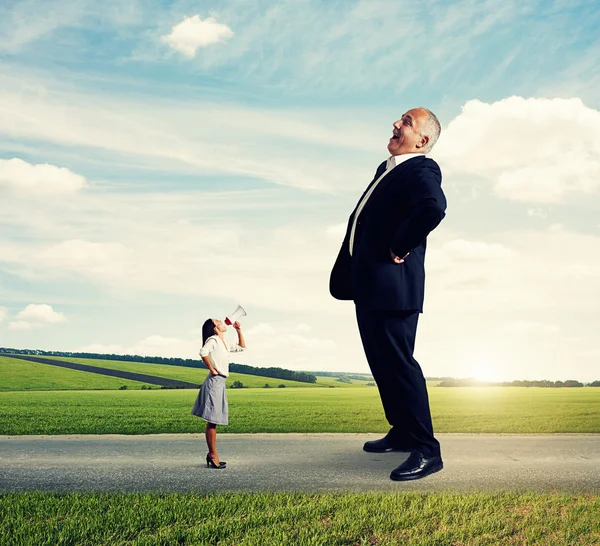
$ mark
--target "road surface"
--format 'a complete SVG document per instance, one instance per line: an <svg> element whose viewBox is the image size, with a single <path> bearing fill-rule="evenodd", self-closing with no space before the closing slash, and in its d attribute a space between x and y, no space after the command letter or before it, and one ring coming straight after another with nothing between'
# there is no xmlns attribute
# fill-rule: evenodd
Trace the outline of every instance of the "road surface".
<svg viewBox="0 0 600 546"><path fill-rule="evenodd" d="M372 454L361 451L363 442L381 436L374 434L219 434L218 439L219 454L229 464L226 470L207 469L204 460L207 452L203 435L189 434L129 436L115 435L45 436L0 436L0 491L156 491L373 491L434 490L489 491L508 489L528 489L540 491L579 491L600 492L600 435L531 435L439 434L445 466L443 471L418 481L405 483L391 482L388 474L408 456L402 453Z"/></svg>

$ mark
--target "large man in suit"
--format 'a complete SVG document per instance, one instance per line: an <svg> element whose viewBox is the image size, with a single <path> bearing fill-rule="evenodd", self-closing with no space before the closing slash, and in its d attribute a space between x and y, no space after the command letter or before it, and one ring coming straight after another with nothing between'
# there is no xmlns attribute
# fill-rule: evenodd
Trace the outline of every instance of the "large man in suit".
<svg viewBox="0 0 600 546"><path fill-rule="evenodd" d="M440 123L432 112L424 108L415 108L406 112L401 119L393 123L393 133L387 147L391 157L380 165L349 219L345 237L330 277L330 292L337 300L354 300L358 325L366 357L378 387L386 417L392 428L384 438L364 443L364 450L370 452L410 451L408 459L391 472L391 479L401 481L421 478L443 469L439 442L434 437L425 379L420 366L413 356L418 317L423 307L425 277L424 264L427 236L445 216L446 200L441 187L441 172L436 162L426 157L440 135Z"/></svg>

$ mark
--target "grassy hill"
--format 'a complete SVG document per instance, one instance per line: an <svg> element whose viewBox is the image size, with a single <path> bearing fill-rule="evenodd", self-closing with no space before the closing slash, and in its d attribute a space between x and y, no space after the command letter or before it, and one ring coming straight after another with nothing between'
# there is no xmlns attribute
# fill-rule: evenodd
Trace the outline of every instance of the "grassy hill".
<svg viewBox="0 0 600 546"><path fill-rule="evenodd" d="M109 377L82 371L71 370L0 356L0 390L50 390L99 389L114 390L126 385L128 389L139 389L143 387L157 389L161 387L151 386L141 382ZM208 373L205 368L192 368L180 366L121 361L45 356L44 358L82 364L91 366L144 374L165 378L201 384ZM231 387L235 381L241 381L247 388L263 388L267 383L272 389L282 385L289 387L306 388L333 387L348 388L366 386L366 381L353 381L349 383L336 382L334 377L319 377L316 384L237 373L231 373L227 379L227 386Z"/></svg>
<svg viewBox="0 0 600 546"><path fill-rule="evenodd" d="M0 391L27 391L50 390L118 390L124 386L128 389L140 389L144 387L159 388L146 383L62 368L27 361L4 357L0 357Z"/></svg>
<svg viewBox="0 0 600 546"><path fill-rule="evenodd" d="M191 382L200 385L208 374L207 368L192 368L180 366L135 362L89 359L61 357L44 357L52 359L83 364L90 366L101 367L112 369L145 374L166 378ZM308 388L316 386L308 383L237 373L229 373L226 384L230 388L234 381L241 381L245 387L258 388L268 384L274 388L283 383L287 387L295 387Z"/></svg>

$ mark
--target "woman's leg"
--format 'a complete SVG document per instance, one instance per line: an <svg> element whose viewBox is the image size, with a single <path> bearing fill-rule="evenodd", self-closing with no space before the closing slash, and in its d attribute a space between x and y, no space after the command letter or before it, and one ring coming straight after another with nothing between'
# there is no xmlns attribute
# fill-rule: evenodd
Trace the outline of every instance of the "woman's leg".
<svg viewBox="0 0 600 546"><path fill-rule="evenodd" d="M217 425L212 423L207 422L206 427L206 440L209 452L209 455L218 466L219 464L219 459L217 454L216 443L216 429Z"/></svg>

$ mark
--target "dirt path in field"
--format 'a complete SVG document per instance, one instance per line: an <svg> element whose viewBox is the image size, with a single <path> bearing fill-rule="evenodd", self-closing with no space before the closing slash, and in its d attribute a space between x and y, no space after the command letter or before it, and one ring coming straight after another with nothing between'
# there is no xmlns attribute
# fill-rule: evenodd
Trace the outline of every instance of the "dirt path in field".
<svg viewBox="0 0 600 546"><path fill-rule="evenodd" d="M198 389L200 385L183 381L164 378L155 376L106 368L75 363L26 355L16 355L2 354L3 357L25 360L33 362L82 371L137 381L155 385L179 388Z"/></svg>
<svg viewBox="0 0 600 546"><path fill-rule="evenodd" d="M131 436L110 435L92 436L0 436L0 491L50 490L55 491L191 491L264 491L311 491L440 490L483 491L513 489L580 491L600 492L600 435L534 435L440 434L445 468L440 472L417 482L399 483L389 480L389 472L408 456L402 453L373 454L362 452L362 442L379 437L372 434L291 434L221 434L218 439L219 452L228 465L226 470L207 469L204 460L206 450L203 435L188 434Z"/></svg>

